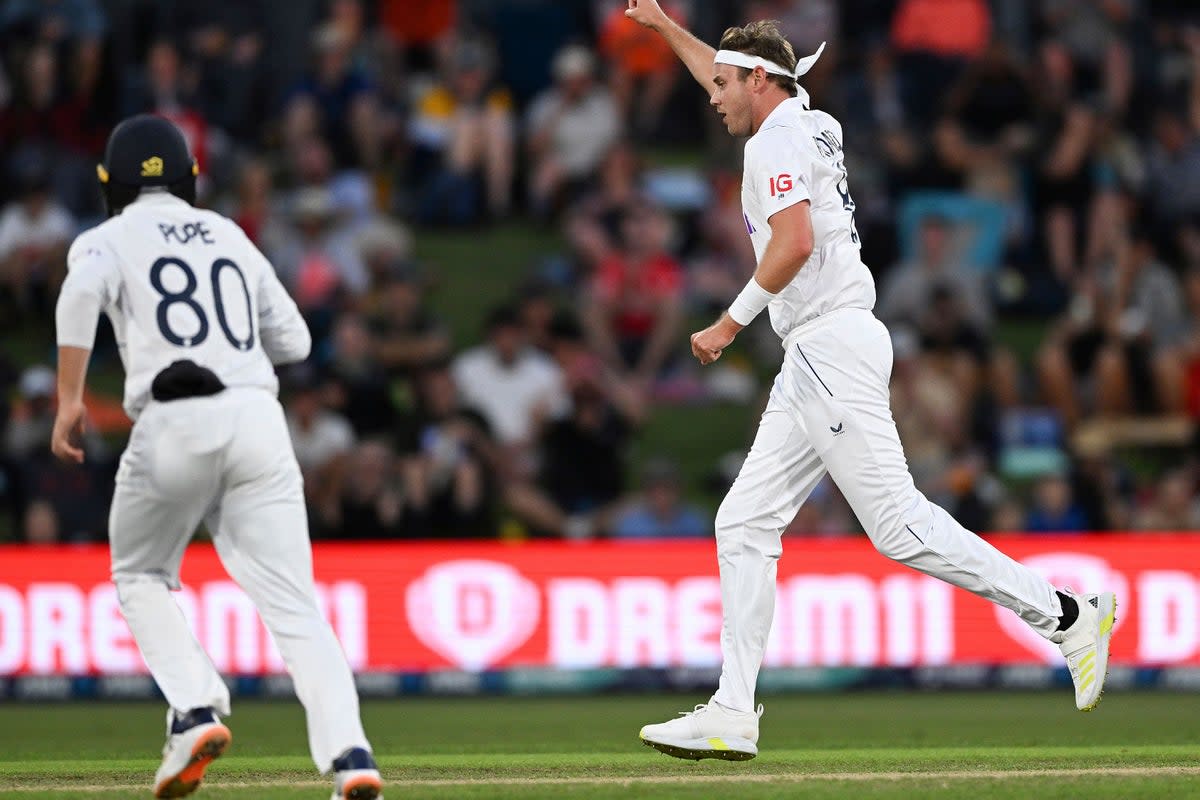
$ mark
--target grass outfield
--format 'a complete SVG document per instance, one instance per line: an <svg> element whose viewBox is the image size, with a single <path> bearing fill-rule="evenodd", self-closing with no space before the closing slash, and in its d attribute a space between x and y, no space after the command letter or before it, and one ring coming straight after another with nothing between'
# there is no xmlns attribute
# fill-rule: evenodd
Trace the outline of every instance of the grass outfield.
<svg viewBox="0 0 1200 800"><path fill-rule="evenodd" d="M1029 798L1175 798L1200 796L1200 720L1194 695L1114 693L1091 715L1073 711L1070 693L911 693L769 697L763 722L760 758L744 763L676 761L639 745L635 735L641 724L666 718L695 698L662 697L408 699L365 703L364 715L393 798L704 798L733 793L737 798L907 798L914 797ZM155 704L97 703L41 706L8 704L0 710L0 798L124 798L144 796L158 759L163 711ZM295 704L241 702L230 721L235 738L232 750L214 766L199 797L275 800L328 797L328 783L317 776L307 758L302 715Z"/></svg>

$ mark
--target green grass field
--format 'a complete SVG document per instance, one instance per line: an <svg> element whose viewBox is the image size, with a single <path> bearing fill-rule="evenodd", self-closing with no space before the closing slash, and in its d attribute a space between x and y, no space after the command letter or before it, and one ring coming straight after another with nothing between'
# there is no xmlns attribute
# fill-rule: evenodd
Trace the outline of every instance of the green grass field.
<svg viewBox="0 0 1200 800"><path fill-rule="evenodd" d="M705 798L729 794L738 798L911 798L915 797L1024 798L1175 798L1200 796L1200 720L1194 695L1114 693L1092 715L1074 712L1069 693L928 693L908 692L767 697L759 759L743 763L676 761L640 745L635 735L640 725L668 717L698 698L656 695L579 698L410 699L366 702L363 714L388 783L387 798ZM162 731L162 710L155 704L98 703L42 706L10 704L0 708L0 798L147 798ZM231 751L213 767L198 797L276 799L328 797L328 786L308 761L302 714L296 704L241 702L230 721L235 737Z"/></svg>

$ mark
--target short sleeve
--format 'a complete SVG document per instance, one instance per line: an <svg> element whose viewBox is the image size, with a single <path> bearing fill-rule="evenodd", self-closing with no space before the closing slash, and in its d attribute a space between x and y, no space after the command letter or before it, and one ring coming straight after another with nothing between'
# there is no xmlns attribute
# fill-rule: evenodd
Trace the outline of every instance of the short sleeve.
<svg viewBox="0 0 1200 800"><path fill-rule="evenodd" d="M745 173L767 219L776 213L798 203L811 199L809 180L813 156L793 128L776 127L760 133L746 150Z"/></svg>
<svg viewBox="0 0 1200 800"><path fill-rule="evenodd" d="M89 350L93 347L99 314L115 300L120 290L120 271L114 255L96 235L83 234L75 242L68 253L68 274L62 285L56 307L56 335L59 346L70 346Z"/></svg>
<svg viewBox="0 0 1200 800"><path fill-rule="evenodd" d="M116 256L99 235L94 232L84 232L72 243L67 256L68 282L72 290L81 290L91 293L99 299L102 307L111 302L119 295L121 275Z"/></svg>

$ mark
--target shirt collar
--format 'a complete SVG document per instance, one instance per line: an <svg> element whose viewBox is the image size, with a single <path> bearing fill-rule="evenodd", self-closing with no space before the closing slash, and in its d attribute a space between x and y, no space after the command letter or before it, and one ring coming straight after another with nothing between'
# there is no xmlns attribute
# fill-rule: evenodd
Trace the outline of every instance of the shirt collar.
<svg viewBox="0 0 1200 800"><path fill-rule="evenodd" d="M783 118L785 114L792 113L797 110L807 110L807 106L804 97L791 97L781 102L770 112L761 125L758 132L782 124ZM795 108L795 104L799 104L799 108Z"/></svg>

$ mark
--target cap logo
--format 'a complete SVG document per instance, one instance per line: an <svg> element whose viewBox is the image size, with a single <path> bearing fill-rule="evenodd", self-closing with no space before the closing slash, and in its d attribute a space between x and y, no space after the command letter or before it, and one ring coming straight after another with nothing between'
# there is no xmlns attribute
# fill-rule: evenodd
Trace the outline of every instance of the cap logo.
<svg viewBox="0 0 1200 800"><path fill-rule="evenodd" d="M142 162L141 173L141 177L161 177L163 174L163 161L159 156L154 156Z"/></svg>

